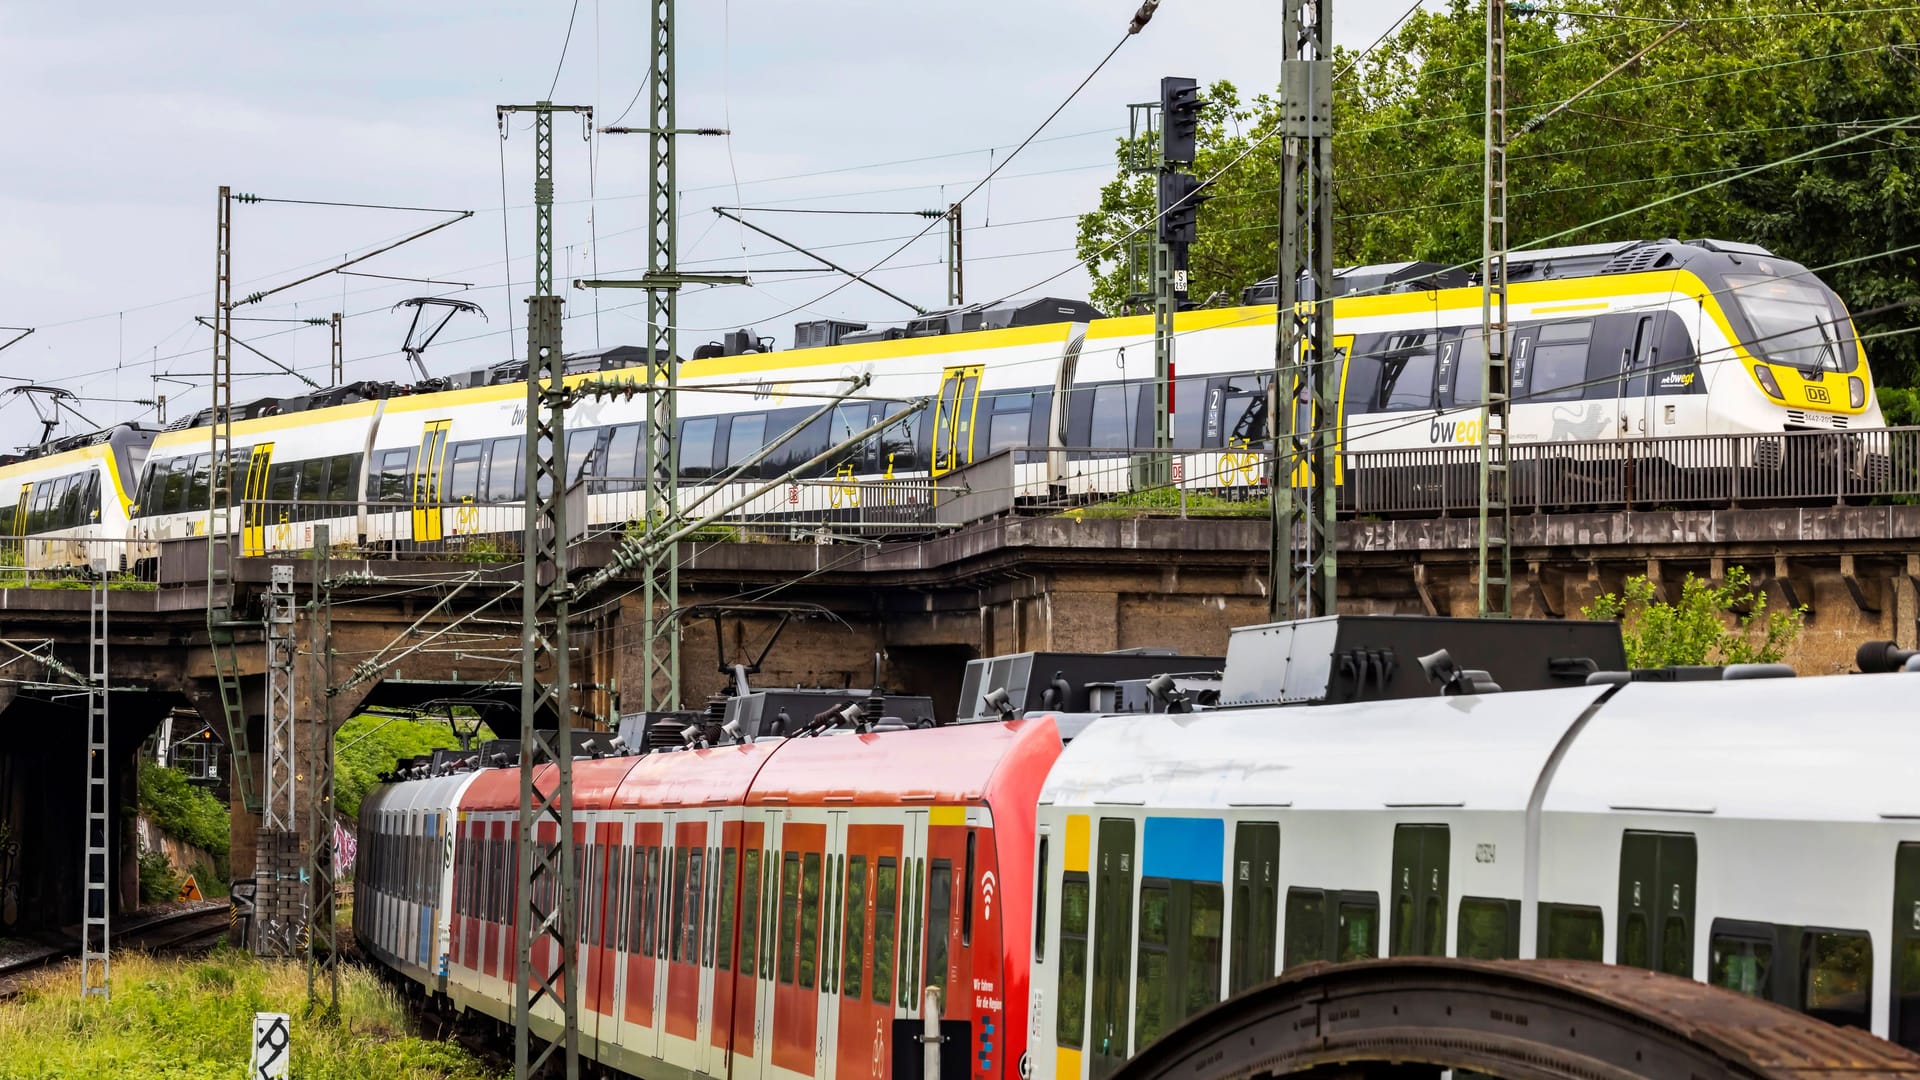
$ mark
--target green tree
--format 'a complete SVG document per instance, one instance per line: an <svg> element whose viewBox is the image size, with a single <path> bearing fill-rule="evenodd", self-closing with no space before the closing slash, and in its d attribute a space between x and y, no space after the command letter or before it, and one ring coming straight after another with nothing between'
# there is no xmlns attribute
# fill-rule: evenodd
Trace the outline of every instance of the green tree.
<svg viewBox="0 0 1920 1080"><path fill-rule="evenodd" d="M430 754L433 750L457 748L460 743L444 720L414 720L369 714L354 717L342 726L336 737L335 802L338 814L349 819L357 819L360 801L377 782L380 775L391 770L399 759ZM494 735L483 725L475 740L492 739Z"/></svg>
<svg viewBox="0 0 1920 1080"><path fill-rule="evenodd" d="M1584 618L1620 620L1628 665L1634 668L1669 666L1777 662L1798 637L1804 625L1806 607L1769 612L1765 593L1752 587L1749 573L1742 566L1729 567L1724 580L1718 585L1689 573L1682 584L1680 599L1671 602L1656 600L1654 587L1645 575L1627 579L1623 594L1607 593L1582 609Z"/></svg>
<svg viewBox="0 0 1920 1080"><path fill-rule="evenodd" d="M138 807L140 813L167 835L208 852L215 860L215 868L221 882L227 880L231 825L229 808L204 788L194 785L179 770L163 767L148 758L140 761ZM205 883L202 888L210 888L214 883Z"/></svg>
<svg viewBox="0 0 1920 1080"><path fill-rule="evenodd" d="M1920 249L1887 256L1878 253L1920 241L1920 216L1910 213L1920 142L1907 129L1883 133L1709 191L1692 190L1760 165L1816 150L1886 120L1920 114L1920 18L1897 0L1853 0L1844 12L1824 13L1800 0L1575 0L1510 23L1510 223L1515 244L1709 236L1758 242L1810 267L1860 259L1823 275L1857 312L1908 300L1920 275ZM1477 262L1480 253L1484 18L1482 6L1457 0L1445 10L1421 10L1365 57L1343 50L1335 56L1335 258L1343 265L1423 259L1451 265ZM1217 83L1208 88L1194 171L1203 178L1220 172L1199 212L1190 295L1235 304L1242 288L1275 272L1279 154L1277 98ZM1078 225L1078 254L1089 261L1095 305L1121 312L1145 284L1128 278L1127 233L1152 241L1153 178L1121 171ZM1867 344L1880 382L1896 386L1920 383L1920 335L1902 335ZM1654 42L1682 17L1693 21L1646 56L1534 131L1518 130ZM1902 308L1859 320L1863 335L1920 326L1920 310ZM1648 210L1645 203L1688 192L1685 197Z"/></svg>

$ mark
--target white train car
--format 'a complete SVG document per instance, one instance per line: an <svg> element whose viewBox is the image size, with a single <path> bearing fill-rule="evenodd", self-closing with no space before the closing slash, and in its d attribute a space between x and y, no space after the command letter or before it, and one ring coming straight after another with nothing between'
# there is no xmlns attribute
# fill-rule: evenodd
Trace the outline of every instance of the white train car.
<svg viewBox="0 0 1920 1080"><path fill-rule="evenodd" d="M1301 963L1403 955L1573 958L1631 964L1734 988L1920 1048L1920 818L1909 764L1920 750L1909 674L1727 683L1647 684L1325 706L1109 717L1094 722L1067 747L1040 796L1037 841L1037 945L1029 998L1034 1076L1098 1078L1203 1008Z"/></svg>
<svg viewBox="0 0 1920 1080"><path fill-rule="evenodd" d="M154 433L135 425L122 425L97 433L63 440L25 455L0 457L0 575L15 567L32 574L75 572L106 574L130 569L129 534L130 493Z"/></svg>
<svg viewBox="0 0 1920 1080"><path fill-rule="evenodd" d="M451 895L455 817L460 798L477 774L469 772L445 775L409 784L377 786L362 802L360 821L361 902L356 908L355 938L389 966L430 992L446 992L452 914L444 899Z"/></svg>

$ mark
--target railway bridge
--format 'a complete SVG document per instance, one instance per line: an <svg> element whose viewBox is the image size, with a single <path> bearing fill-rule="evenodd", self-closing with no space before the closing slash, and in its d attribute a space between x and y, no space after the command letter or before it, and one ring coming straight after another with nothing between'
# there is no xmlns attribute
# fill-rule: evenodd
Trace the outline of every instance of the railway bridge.
<svg viewBox="0 0 1920 1080"><path fill-rule="evenodd" d="M1263 506L1250 503L1259 516L1180 517L1177 510L1028 514L1015 507L925 540L821 542L743 528L681 547L682 686L689 708L725 686L730 664L753 663L760 685L885 686L932 695L940 712L953 713L965 659L1025 650L1098 651L1152 645L1217 656L1230 628L1266 619L1267 527ZM1808 627L1789 659L1804 674L1847 670L1858 643L1879 637L1912 649L1920 632L1920 505L1841 505L1519 514L1515 519L1516 616L1573 617L1595 597L1642 573L1671 596L1688 573L1711 578L1743 565L1774 603L1808 608ZM367 706L489 699L518 707L520 573L510 554L446 551L437 558L329 558L331 650L314 619L312 558L240 559L236 582L258 611L275 562L295 566L297 761L317 737ZM68 923L79 904L85 698L63 673L86 670L90 594L85 588L0 588L0 639L10 643L0 684L0 719L13 736L0 746L0 927ZM112 785L121 806L133 803L136 750L170 709L187 708L223 724L207 631L204 539L168 542L155 582L108 590ZM1445 516L1344 521L1339 528L1341 606L1359 613L1471 614L1475 603L1473 518ZM581 707L601 718L619 715L621 687L634 687L644 670L639 581L619 580L575 603L576 680L591 687ZM250 747L262 744L266 659L264 625L237 646ZM121 906L138 903L131 818L115 815ZM257 818L235 799L232 864L243 877L255 864ZM612 544L589 539L574 550L577 567L604 565ZM316 675L311 656L327 657L326 687ZM258 757L241 763L258 785Z"/></svg>

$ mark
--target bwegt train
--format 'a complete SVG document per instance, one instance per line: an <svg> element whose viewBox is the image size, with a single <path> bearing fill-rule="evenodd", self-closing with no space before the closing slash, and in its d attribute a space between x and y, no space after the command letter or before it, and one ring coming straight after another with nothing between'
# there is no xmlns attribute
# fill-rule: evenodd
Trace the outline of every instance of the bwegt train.
<svg viewBox="0 0 1920 1080"><path fill-rule="evenodd" d="M1908 765L1920 751L1911 706L1917 675L1896 673L1766 681L1600 684L1384 700L1100 716L1037 714L897 732L846 729L575 763L583 1053L611 1069L654 1078L917 1076L926 987L938 987L941 1029L967 1076L1098 1078L1193 1015L1298 964L1389 956L1582 959L1635 966L1722 986L1920 1048L1920 813ZM513 1004L518 769L490 768L386 784L362 803L355 920L361 946L425 993L508 1023ZM549 998L535 1026L553 1036L559 1009Z"/></svg>
<svg viewBox="0 0 1920 1080"><path fill-rule="evenodd" d="M742 516L831 522L861 500L924 513L933 496L926 481L1012 449L1017 496L1096 497L1128 489L1125 450L1154 445L1154 365L1150 317L1105 318L1083 302L1051 300L942 313L882 331L839 322L801 323L791 352L742 331L701 349L682 367L678 427L671 440L686 497L717 486L740 495L924 398L934 404L741 509ZM1747 244L1660 239L1516 253L1511 265L1512 441L1639 440L1657 436L1856 429L1883 424L1864 353L1842 300L1804 267ZM409 387L362 384L238 407L233 421L235 498L243 500L243 544L248 553L311 548L314 527L325 522L335 542L405 546L522 529L524 363ZM1339 387L1338 447L1349 452L1477 444L1481 386L1480 292L1463 275L1427 262L1344 270L1334 308ZM116 561L76 540L133 540L117 561L152 559L159 541L204 530L211 472L209 412L158 434L130 429L0 466L0 493L15 495L11 529L36 567ZM1247 289L1244 306L1180 312L1170 431L1184 487L1241 491L1259 484L1274 406L1271 283ZM587 482L590 529L614 529L641 516L646 404L644 395L583 401L570 411L567 477ZM631 377L645 351L624 347L570 358L571 383ZM749 459L813 413L832 389L864 376L871 382L765 459ZM1780 457L1755 450L1715 465L1780 468Z"/></svg>

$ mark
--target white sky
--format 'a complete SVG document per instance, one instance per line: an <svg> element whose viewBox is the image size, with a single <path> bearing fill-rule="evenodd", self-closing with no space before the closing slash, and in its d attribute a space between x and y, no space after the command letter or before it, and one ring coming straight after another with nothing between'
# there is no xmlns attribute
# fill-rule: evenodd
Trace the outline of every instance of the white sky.
<svg viewBox="0 0 1920 1080"><path fill-rule="evenodd" d="M0 386L51 382L83 396L78 408L95 422L154 419L152 409L123 400L167 394L169 420L205 405L211 335L192 321L211 309L216 187L268 196L472 209L475 217L353 269L471 283L472 289L333 275L241 309L241 316L282 319L346 312L347 379L405 379L399 351L409 315L387 309L408 296L449 293L482 305L490 321L458 316L426 357L434 373L462 371L524 354L524 300L531 271L531 137L519 121L505 146L506 230L513 257L510 305L502 231L502 164L493 106L538 100L552 81L572 1L461 0L133 4L0 0L0 94L14 102L0 175L0 324L41 329L0 355ZM1036 4L882 0L681 2L677 44L680 125L730 127L730 139L683 137L679 157L682 268L753 270L756 287L690 291L681 301L682 355L726 329L749 325L787 349L795 321L821 316L893 323L911 312L880 294L840 277L766 273L811 262L712 214L712 205L908 210L943 206L965 192L1080 81L1125 29L1136 0L1049 0ZM1085 296L1088 280L1073 264L1074 216L1093 207L1132 102L1155 98L1160 75L1233 80L1246 95L1278 83L1280 0L1166 0L1154 19L998 178L965 205L967 300L1011 294ZM561 281L593 273L606 277L634 276L644 257L644 137L605 137L593 170L578 120L557 119L556 263ZM234 208L236 294L272 287L435 221L429 214L256 204ZM582 0L554 101L596 105L599 124L616 118L645 78L647 5L629 0ZM762 225L862 271L927 223L919 218L755 214ZM567 351L643 341L642 293L585 293L567 289ZM874 277L928 308L945 302L944 227L937 227ZM329 340L323 328L237 322L240 337L325 383ZM1404 13L1408 0L1343 0L1334 15L1337 42L1363 48ZM0 448L37 440L39 428L25 399L0 396ZM236 399L302 392L299 381L278 373L237 384ZM237 349L235 372L271 371L268 363ZM644 99L624 123L646 123Z"/></svg>

